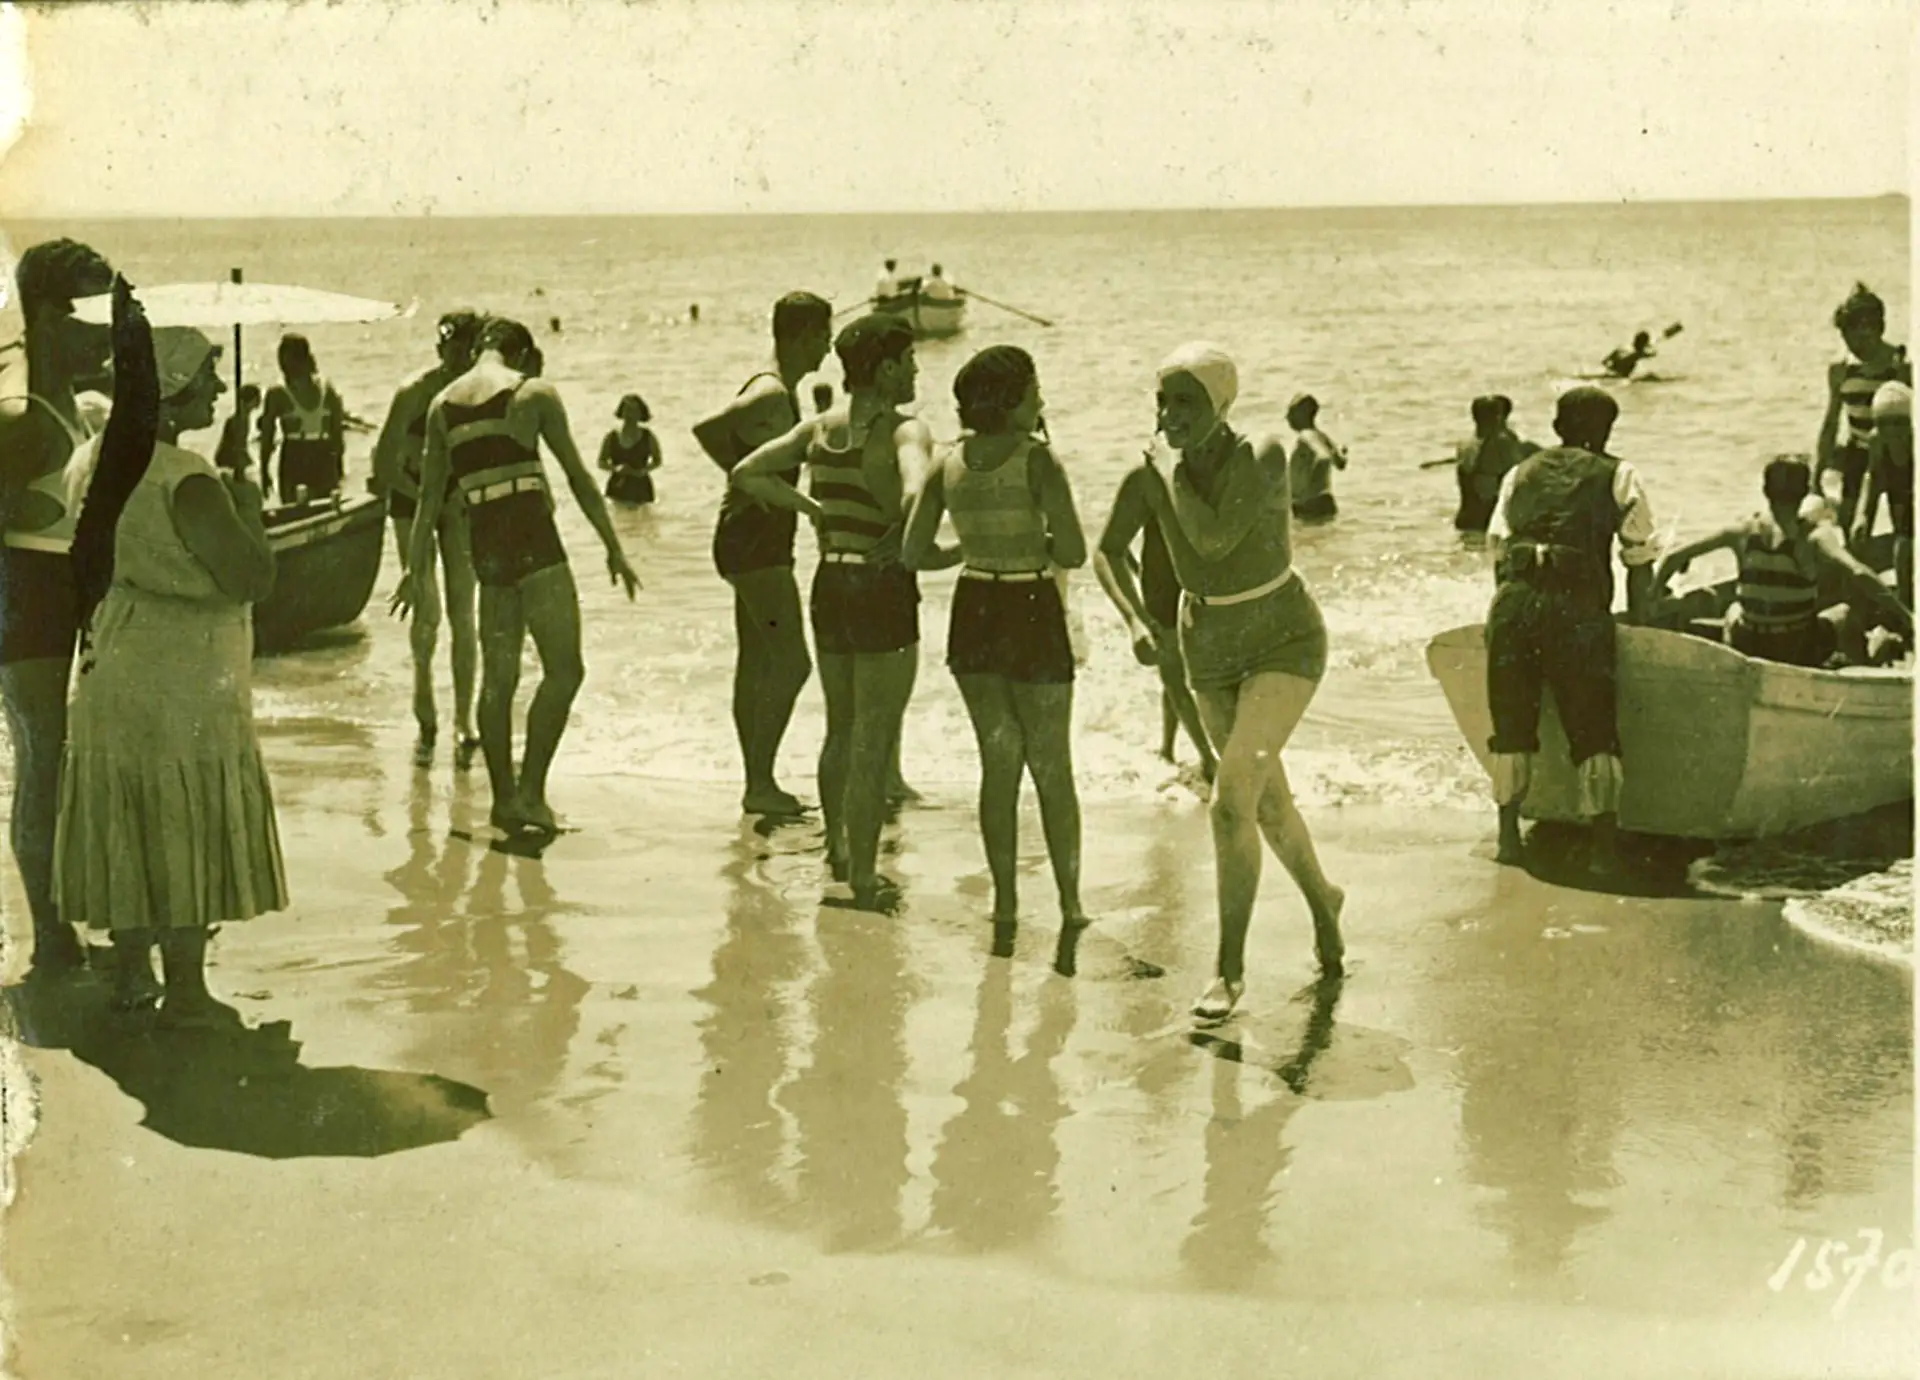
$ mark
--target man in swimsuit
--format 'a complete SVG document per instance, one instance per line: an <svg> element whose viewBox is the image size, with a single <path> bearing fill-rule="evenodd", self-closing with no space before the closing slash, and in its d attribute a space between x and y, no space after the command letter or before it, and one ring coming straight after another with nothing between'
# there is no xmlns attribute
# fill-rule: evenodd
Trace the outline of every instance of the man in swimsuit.
<svg viewBox="0 0 1920 1380"><path fill-rule="evenodd" d="M1491 519L1504 476L1517 464L1541 448L1534 443L1520 439L1510 428L1512 401L1501 394L1476 397L1470 408L1476 434L1456 449L1456 470L1461 499L1454 518L1457 531L1484 533Z"/></svg>
<svg viewBox="0 0 1920 1380"><path fill-rule="evenodd" d="M100 377L109 355L109 328L83 324L73 318L73 299L108 292L114 271L90 246L63 239L33 245L20 257L15 282L25 324L25 340L0 350L0 508L5 514L4 548L0 548L0 680L14 756L10 838L32 918L35 940L32 971L49 975L81 967L85 953L71 929L61 922L52 893L53 852L58 809L59 771L66 738L68 690L78 634L76 593L70 555L78 514L64 469L85 439L105 425L104 399L76 397L76 380Z"/></svg>
<svg viewBox="0 0 1920 1380"><path fill-rule="evenodd" d="M1337 505L1332 490L1331 471L1346 468L1347 457L1317 425L1318 401L1311 395L1303 394L1295 397L1289 405L1287 420L1296 437L1289 464L1292 512L1295 519L1303 521L1325 521L1337 516Z"/></svg>
<svg viewBox="0 0 1920 1380"><path fill-rule="evenodd" d="M737 645L732 711L745 769L744 812L791 816L804 808L798 798L777 785L777 756L798 697L811 672L794 569L795 512L759 502L744 491L730 486L724 496L713 542L714 565L732 587ZM805 415L795 390L820 367L832 344L832 305L812 293L794 292L776 302L772 318L776 371L755 375L723 410L697 424L692 432L704 451L727 474L759 446L791 431Z"/></svg>
<svg viewBox="0 0 1920 1380"><path fill-rule="evenodd" d="M1913 435L1911 417L1912 391L1908 384L1893 381L1882 384L1875 392L1872 404L1873 427L1868 485L1861 518L1854 532L1855 543L1863 547L1871 535L1881 499L1885 497L1894 541L1893 561L1900 598L1910 607L1913 601L1913 512L1915 485Z"/></svg>
<svg viewBox="0 0 1920 1380"><path fill-rule="evenodd" d="M415 575L395 597L396 611L408 607L410 585L431 582L433 548L450 483L465 511L478 586L482 671L478 725L493 796L491 821L497 829L551 831L558 827L546 794L548 773L583 677L578 590L553 518L553 506L539 454L543 442L560 462L574 496L605 545L609 577L633 599L639 583L624 554L603 499L572 438L566 408L554 386L528 374L536 352L531 334L518 322L494 318L481 331L474 365L430 404L409 568ZM543 676L529 707L523 759L515 770L511 716L526 640L530 635L540 658Z"/></svg>
<svg viewBox="0 0 1920 1380"><path fill-rule="evenodd" d="M1837 652L1856 665L1867 661L1867 633L1875 622L1885 623L1912 643L1912 615L1871 569L1850 554L1827 499L1812 492L1811 474L1805 456L1779 456L1766 465L1762 485L1767 511L1671 552L1661 561L1654 583L1657 592L1698 557L1719 550L1733 550L1739 566L1735 600L1725 619L1726 644L1748 656L1809 667L1824 667ZM1840 605L1824 595L1831 590L1848 601Z"/></svg>
<svg viewBox="0 0 1920 1380"><path fill-rule="evenodd" d="M825 416L800 424L754 451L732 471L731 484L767 504L805 514L815 523L823 552L809 601L828 719L818 773L831 870L851 884L857 905L886 909L894 889L877 871L878 846L886 805L888 767L896 753L917 664L919 591L913 575L898 560L910 482L928 473L932 438L926 424L899 411L916 394L913 331L898 317L875 314L856 319L834 342L849 396ZM790 478L803 464L812 467L812 494L801 493Z"/></svg>
<svg viewBox="0 0 1920 1380"><path fill-rule="evenodd" d="M1504 864L1521 861L1520 810L1530 778L1530 756L1537 752L1542 687L1551 687L1579 777L1581 814L1594 825L1593 869L1606 870L1614 863L1614 833L1622 776L1618 731L1612 547L1617 537L1627 572L1628 618L1645 624L1650 611L1656 550L1653 514L1635 469L1605 452L1619 406L1604 389L1580 386L1559 398L1553 425L1563 444L1534 454L1508 473L1488 532L1498 585L1487 620L1487 683L1492 720L1493 786L1499 813L1499 858Z"/></svg>
<svg viewBox="0 0 1920 1380"><path fill-rule="evenodd" d="M1833 324L1840 334L1849 356L1830 365L1828 373L1829 398L1816 445L1816 486L1836 499L1841 530L1851 531L1870 461L1869 442L1873 429L1872 400L1881 384L1893 380L1912 385L1912 373L1905 346L1894 346L1885 340L1885 303L1863 284L1857 284L1853 293L1834 311ZM1840 475L1839 494L1833 495L1826 478L1831 472ZM1844 420L1844 438L1839 428Z"/></svg>
<svg viewBox="0 0 1920 1380"><path fill-rule="evenodd" d="M282 337L276 357L284 381L267 390L258 424L263 492L287 504L297 502L303 488L309 500L330 496L341 486L344 470L345 406L332 384L319 375L310 344L304 336L290 333ZM273 467L277 437L280 451L279 478L276 484Z"/></svg>
<svg viewBox="0 0 1920 1380"><path fill-rule="evenodd" d="M446 587L444 607L438 580L411 581L408 574L428 411L435 396L471 367L483 316L464 308L441 316L438 326L438 363L407 380L395 393L374 448L371 492L386 499L402 570L401 585L416 585L410 637L414 674L413 706L419 732L413 761L419 766L430 766L438 733L433 664L443 608L450 635L456 726L455 767L467 769L480 742L473 719L478 650L473 567L464 514L458 502L444 504L433 543Z"/></svg>

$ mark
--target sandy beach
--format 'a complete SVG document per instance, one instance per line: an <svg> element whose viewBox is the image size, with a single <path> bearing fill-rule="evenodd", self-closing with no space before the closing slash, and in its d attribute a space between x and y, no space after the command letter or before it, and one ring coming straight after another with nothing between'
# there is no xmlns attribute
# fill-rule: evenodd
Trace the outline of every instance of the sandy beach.
<svg viewBox="0 0 1920 1380"><path fill-rule="evenodd" d="M938 787L888 835L908 906L896 920L825 905L813 837L737 824L721 790L569 771L556 803L581 828L533 861L450 836L483 811L484 783L406 770L402 736L299 719L266 729L295 908L220 935L212 980L261 1028L247 1037L103 1034L97 1000L14 1005L40 1107L5 1224L11 1373L21 1377L636 1375L1147 1375L1194 1367L1228 1375L1901 1375L1911 1370L1914 1300L1877 1266L1850 1292L1809 1284L1813 1250L1770 1289L1795 1243L1884 1230L1883 1256L1912 1244L1911 972L1804 938L1772 904L1603 896L1491 866L1485 819L1459 811L1325 810L1316 820L1331 872L1349 882L1352 973L1333 1006L1310 1000L1306 914L1272 869L1252 940L1250 1016L1199 1042L1181 1013L1203 981L1213 932L1204 810L1174 793L1090 810L1087 900L1100 919L1061 978L1036 822L1025 827L1026 922L1009 958L993 956L982 864L965 787Z"/></svg>

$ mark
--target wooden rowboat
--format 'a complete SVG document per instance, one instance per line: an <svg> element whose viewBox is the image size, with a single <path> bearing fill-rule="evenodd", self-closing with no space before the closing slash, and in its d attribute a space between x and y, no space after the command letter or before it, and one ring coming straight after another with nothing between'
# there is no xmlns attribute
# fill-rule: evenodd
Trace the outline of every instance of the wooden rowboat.
<svg viewBox="0 0 1920 1380"><path fill-rule="evenodd" d="M258 656L288 650L316 632L352 623L360 617L374 591L386 542L385 504L377 497L336 495L324 500L285 506L265 513L265 521L277 564L273 595L254 607L255 652Z"/></svg>
<svg viewBox="0 0 1920 1380"><path fill-rule="evenodd" d="M875 312L896 315L905 319L914 327L916 338L944 338L958 334L963 327L967 300L957 292L952 298L935 298L925 295L916 282L897 295L876 299L874 306Z"/></svg>
<svg viewBox="0 0 1920 1380"><path fill-rule="evenodd" d="M1911 667L1816 670L1752 659L1704 636L1625 625L1619 629L1619 724L1625 779L1618 823L1626 831L1715 841L1776 835L1913 798L1913 684ZM1490 764L1484 625L1452 629L1431 640L1426 657L1468 745L1486 769ZM1563 730L1548 692L1524 815L1535 820L1575 821L1576 781Z"/></svg>

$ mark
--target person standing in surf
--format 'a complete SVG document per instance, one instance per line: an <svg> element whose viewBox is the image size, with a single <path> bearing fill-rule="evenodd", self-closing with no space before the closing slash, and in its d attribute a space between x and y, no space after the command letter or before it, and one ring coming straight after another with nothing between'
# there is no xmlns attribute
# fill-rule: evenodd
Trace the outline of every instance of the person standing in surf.
<svg viewBox="0 0 1920 1380"><path fill-rule="evenodd" d="M258 423L263 492L276 495L283 504L328 497L340 488L344 475L345 405L332 384L318 373L316 360L306 336L290 333L281 338L276 357L283 381L267 389ZM277 482L273 468L277 438L280 460Z"/></svg>
<svg viewBox="0 0 1920 1380"><path fill-rule="evenodd" d="M1219 762L1210 805L1216 864L1220 933L1215 980L1192 1006L1195 1017L1212 1023L1230 1018L1244 999L1246 941L1262 868L1262 837L1303 892L1312 918L1319 969L1325 977L1343 972L1344 944L1339 924L1346 893L1326 877L1288 782L1281 755L1316 692L1326 664L1327 638L1318 606L1291 562L1291 491L1287 445L1277 437L1255 442L1236 433L1225 420L1238 392L1237 366L1218 346L1196 341L1176 349L1158 368L1157 431L1178 454L1177 463L1151 449L1131 482L1162 531L1182 590L1180 636L1190 683ZM1116 508L1099 543L1111 560L1127 549L1137 518ZM1123 562L1113 561L1114 584L1136 617L1147 617L1139 592Z"/></svg>
<svg viewBox="0 0 1920 1380"><path fill-rule="evenodd" d="M1551 687L1578 776L1580 815L1592 824L1594 871L1606 871L1614 865L1614 832L1622 783L1622 765L1617 723L1617 679L1612 548L1617 538L1627 574L1628 618L1633 623L1648 622L1657 553L1653 512L1634 466L1606 453L1618 410L1617 402L1603 389L1581 385L1559 397L1553 425L1562 445L1533 454L1507 474L1487 533L1497 584L1486 626L1493 787L1499 816L1499 861L1513 865L1524 858L1519 816L1530 779L1531 756L1538 752L1542 688Z"/></svg>
<svg viewBox="0 0 1920 1380"><path fill-rule="evenodd" d="M430 766L436 745L438 721L434 681L434 657L443 614L449 633L456 728L455 766L463 771L481 744L473 718L478 658L476 588L464 514L457 501L443 504L429 554L429 571L436 556L441 578L414 581L409 573L428 411L435 397L472 365L483 316L465 309L445 313L437 323L438 363L404 382L394 395L374 448L371 491L385 499L394 534L403 587L410 585L413 608L410 638L414 677L413 707L418 733L413 759L416 766Z"/></svg>
<svg viewBox="0 0 1920 1380"><path fill-rule="evenodd" d="M877 872L878 846L887 803L888 767L895 757L917 663L920 597L915 575L898 561L909 479L926 475L932 441L926 424L899 411L915 394L913 328L897 317L870 313L846 327L834 341L848 396L825 415L799 424L756 450L731 471L731 485L769 505L802 513L815 523L823 551L810 596L810 610L828 716L818 777L831 871L852 886L856 903L866 908L890 909L896 888ZM810 494L801 492L793 478L803 465L810 471Z"/></svg>
<svg viewBox="0 0 1920 1380"><path fill-rule="evenodd" d="M106 424L106 400L81 394L76 384L105 374L110 350L110 330L74 319L74 299L110 292L115 274L105 258L87 244L60 239L33 245L22 254L14 276L25 329L24 339L0 348L0 513L4 513L4 546L0 548L0 680L13 756L10 840L33 923L34 950L30 975L57 975L83 966L85 952L53 900L53 876L61 760L67 739L69 688L78 635L78 607L71 553L79 512L67 471L70 459Z"/></svg>
<svg viewBox="0 0 1920 1380"><path fill-rule="evenodd" d="M1816 486L1835 500L1840 529L1851 531L1870 463L1869 442L1874 428L1872 401L1880 385L1893 380L1912 386L1912 371L1905 346L1895 346L1885 341L1886 318L1884 302L1861 282L1835 311L1832 320L1847 350L1847 357L1830 365L1828 372L1829 398L1816 445ZM1839 495L1832 495L1827 474L1839 474Z"/></svg>
<svg viewBox="0 0 1920 1380"><path fill-rule="evenodd" d="M1470 408L1475 434L1457 447L1455 465L1460 497L1454 524L1457 531L1484 533L1488 527L1506 474L1519 462L1539 450L1538 446L1517 436L1511 429L1512 400L1502 395L1488 395L1474 399Z"/></svg>
<svg viewBox="0 0 1920 1380"><path fill-rule="evenodd" d="M599 468L607 472L606 497L613 501L636 505L650 504L656 499L651 472L660 467L661 459L658 440L647 424L651 418L650 410L638 394L627 394L620 400L615 413L621 425L605 434L599 453Z"/></svg>
<svg viewBox="0 0 1920 1380"><path fill-rule="evenodd" d="M428 411L418 507L412 533L411 578L394 598L395 611L404 613L417 600L411 590L432 580L432 552L450 487L464 508L478 588L481 677L478 714L481 743L492 789L491 823L498 829L552 832L558 827L547 797L548 774L583 678L578 591L553 516L553 502L539 454L542 443L559 460L573 494L604 544L609 577L632 600L639 586L597 487L573 441L566 409L554 385L531 375L539 354L525 325L496 317L482 327L475 364L434 399ZM529 635L541 659L542 677L529 706L523 756L516 767L513 751L513 702Z"/></svg>
<svg viewBox="0 0 1920 1380"><path fill-rule="evenodd" d="M1346 468L1347 457L1317 425L1319 403L1311 394L1300 394L1289 405L1287 420L1296 437L1290 460L1291 513L1296 520L1306 522L1327 521L1338 515L1338 507L1332 491L1332 471Z"/></svg>
<svg viewBox="0 0 1920 1380"><path fill-rule="evenodd" d="M951 565L952 553L936 546L942 517L951 513L963 563L953 601L946 655L975 729L981 764L979 822L994 889L993 922L1005 926L1017 921L1018 806L1023 773L1035 782L1064 928L1087 923L1080 895L1081 818L1071 752L1073 655L1056 569L1075 569L1087 561L1086 544L1065 472L1044 439L1041 394L1032 357L1016 347L995 346L978 353L961 369L952 386L964 434L929 474L914 500L903 540L902 561L910 570Z"/></svg>
<svg viewBox="0 0 1920 1380"><path fill-rule="evenodd" d="M794 568L797 515L792 509L762 502L730 484L723 499L712 543L713 564L732 589L737 647L731 709L746 775L741 809L750 814L792 816L804 809L800 800L777 784L777 758L798 697L813 669L808 653ZM752 376L725 408L693 427L693 435L706 454L727 474L760 446L793 430L806 414L795 390L818 370L832 346L832 305L810 292L792 292L775 302L772 315L775 369Z"/></svg>

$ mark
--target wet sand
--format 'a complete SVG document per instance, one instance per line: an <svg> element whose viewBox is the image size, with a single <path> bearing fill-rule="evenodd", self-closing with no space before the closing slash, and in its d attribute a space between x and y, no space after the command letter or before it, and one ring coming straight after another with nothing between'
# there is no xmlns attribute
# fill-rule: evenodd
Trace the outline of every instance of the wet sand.
<svg viewBox="0 0 1920 1380"><path fill-rule="evenodd" d="M1204 810L1172 796L1088 809L1086 898L1099 919L1062 979L1037 819L1023 821L1025 923L1009 957L993 956L985 873L965 788L938 789L901 819L887 863L908 897L895 920L825 905L812 833L737 826L725 791L591 775L565 756L555 804L579 827L535 862L449 837L484 812L484 777L408 771L405 739L307 719L267 731L295 909L225 931L215 945L214 985L266 1031L248 1037L103 1035L88 1011L24 1005L38 1047L21 1053L41 1089L39 1133L18 1161L5 1234L14 1375L119 1377L931 1375L1880 1376L1911 1373L1914 1297L1883 1279L1810 1287L1811 1248L1778 1291L1768 1284L1797 1241L1884 1230L1883 1254L1912 1245L1912 976L1806 938L1770 903L1599 894L1494 867L1480 815L1348 808L1314 816L1330 873L1349 885L1350 978L1314 999L1305 908L1271 865L1252 941L1249 1017L1197 1043L1182 1012L1205 981L1213 936Z"/></svg>

